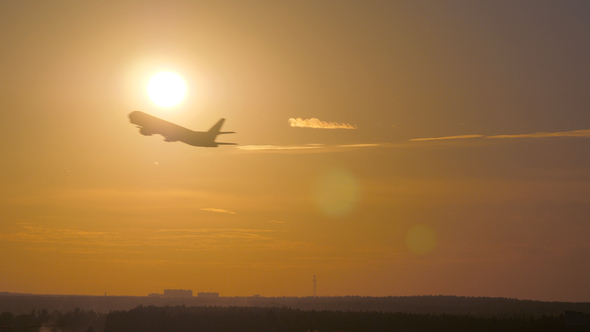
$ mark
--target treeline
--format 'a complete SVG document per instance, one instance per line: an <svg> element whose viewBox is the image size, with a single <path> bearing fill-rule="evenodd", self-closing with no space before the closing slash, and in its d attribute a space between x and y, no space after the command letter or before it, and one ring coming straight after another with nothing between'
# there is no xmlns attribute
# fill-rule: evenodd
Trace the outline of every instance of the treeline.
<svg viewBox="0 0 590 332"><path fill-rule="evenodd" d="M107 314L99 313L92 311L87 311L77 308L64 314L60 311L56 311L49 313L46 309L37 311L33 310L28 314L15 315L9 312L4 312L0 314L0 325L2 328L2 332L100 332L104 331L104 325Z"/></svg>
<svg viewBox="0 0 590 332"><path fill-rule="evenodd" d="M276 308L246 307L214 307L208 306L194 307L178 306L172 307L141 306L127 311L115 311L105 314L78 309L65 313L58 311L50 313L46 310L33 311L28 314L14 315L8 312L0 313L0 326L4 332L197 332L360 332L398 332L409 331L414 332L447 331L451 332L474 331L484 332L489 331L518 332L586 331L590 329L587 321L580 325L570 319L569 326L565 324L567 320L563 314L558 316L524 317L481 317L466 315L399 313L371 311L326 311L293 309L286 307Z"/></svg>
<svg viewBox="0 0 590 332"><path fill-rule="evenodd" d="M336 311L365 311L404 312L422 314L441 314L464 315L483 317L513 317L517 316L526 317L557 316L567 311L590 312L590 303L550 302L510 299L504 298L437 296L377 297L344 296L340 297L232 297L206 298L197 297L185 298L163 298L120 296L65 296L33 295L16 295L8 293L0 293L0 312L7 311L16 314L28 313L35 309L45 308L51 312L58 310L64 312L72 311L76 308L106 313L113 310L129 310L138 306L218 306L227 307L231 306L248 307L287 307L308 311L312 310L321 311L325 310Z"/></svg>
<svg viewBox="0 0 590 332"><path fill-rule="evenodd" d="M416 332L445 331L453 332L470 331L536 332L567 331L564 316L545 316L537 318L526 318L518 317L506 318L463 316L442 314L438 315L383 312L308 311L286 308L230 307L167 307L141 306L128 311L115 311L107 314L104 332L233 332L332 332L336 331L355 332L366 332L407 331Z"/></svg>

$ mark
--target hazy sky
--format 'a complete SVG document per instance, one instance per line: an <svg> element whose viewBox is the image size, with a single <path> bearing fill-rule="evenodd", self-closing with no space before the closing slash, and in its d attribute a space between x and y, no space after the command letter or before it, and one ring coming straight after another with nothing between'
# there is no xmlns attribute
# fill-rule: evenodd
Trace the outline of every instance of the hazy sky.
<svg viewBox="0 0 590 332"><path fill-rule="evenodd" d="M0 291L63 294L146 295L169 287L218 292L223 296L311 296L313 274L317 274L317 295L435 295L488 296L543 300L590 301L590 19L590 1L466 1L29 1L5 0L0 2L0 275ZM224 130L238 132L218 139L241 144L208 149L164 142L161 136L142 136L126 116L136 109L195 130L206 130L224 116ZM187 99L177 107L161 108L152 103L145 92L148 79L160 71L176 71L188 84ZM333 129L297 127L327 123L348 128Z"/></svg>

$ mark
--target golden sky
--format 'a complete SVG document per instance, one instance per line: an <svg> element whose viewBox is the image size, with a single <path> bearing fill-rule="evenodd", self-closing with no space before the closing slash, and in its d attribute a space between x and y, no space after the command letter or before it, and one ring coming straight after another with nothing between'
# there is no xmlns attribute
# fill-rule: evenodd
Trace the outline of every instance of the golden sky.
<svg viewBox="0 0 590 332"><path fill-rule="evenodd" d="M318 296L353 295L379 296L426 295L495 296L541 300L590 301L590 83L590 4L586 1L389 1L0 1L0 267L0 291L61 294L146 295L169 287L218 292L223 296L311 296L313 274L317 275ZM207 131L219 118L227 118L222 130L238 132L218 139L240 145L207 148L164 142L162 136L142 136L126 116L135 109L194 130ZM153 104L145 93L149 79L160 71L176 71L187 83L187 96L179 106L164 108Z"/></svg>

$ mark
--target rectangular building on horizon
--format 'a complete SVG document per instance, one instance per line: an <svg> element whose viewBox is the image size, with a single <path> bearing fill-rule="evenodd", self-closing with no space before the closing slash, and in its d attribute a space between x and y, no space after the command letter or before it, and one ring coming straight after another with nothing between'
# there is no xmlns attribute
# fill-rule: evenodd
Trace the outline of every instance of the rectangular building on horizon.
<svg viewBox="0 0 590 332"><path fill-rule="evenodd" d="M182 298L193 297L193 292L192 290L172 289L165 289L164 292L163 297L168 298Z"/></svg>

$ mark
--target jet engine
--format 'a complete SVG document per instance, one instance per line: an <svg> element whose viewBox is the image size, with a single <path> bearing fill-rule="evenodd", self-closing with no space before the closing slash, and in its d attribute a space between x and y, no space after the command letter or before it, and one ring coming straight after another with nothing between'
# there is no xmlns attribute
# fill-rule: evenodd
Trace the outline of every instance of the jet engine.
<svg viewBox="0 0 590 332"><path fill-rule="evenodd" d="M153 134L152 132L151 132L145 128L141 128L140 131L141 134L147 136L149 136Z"/></svg>

